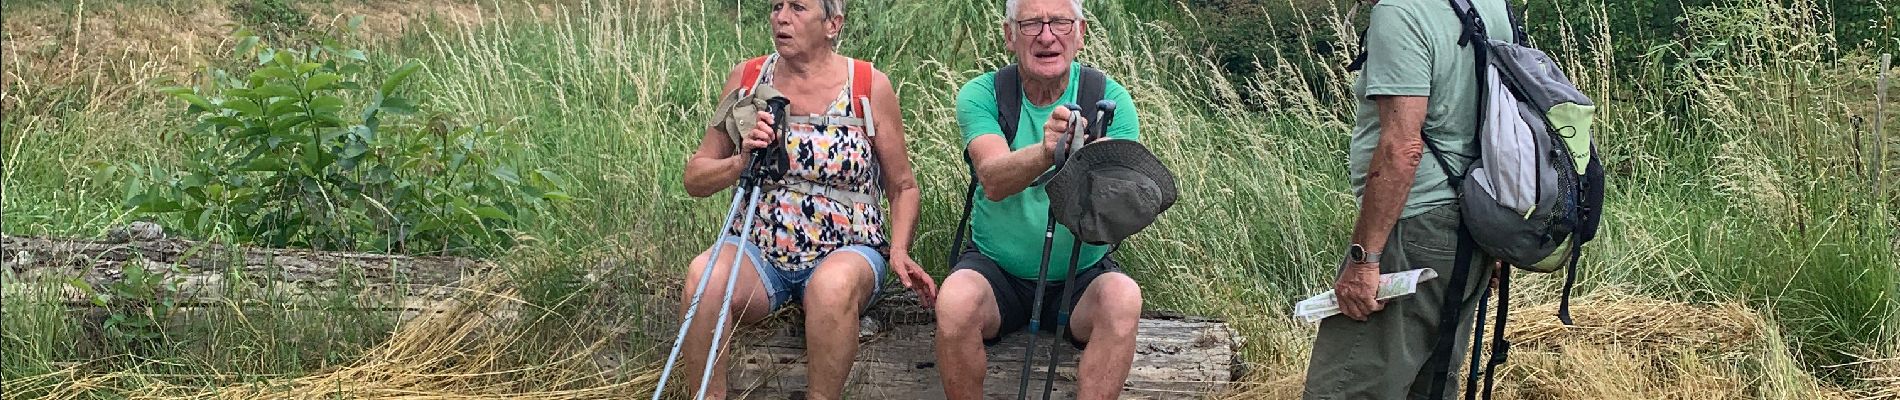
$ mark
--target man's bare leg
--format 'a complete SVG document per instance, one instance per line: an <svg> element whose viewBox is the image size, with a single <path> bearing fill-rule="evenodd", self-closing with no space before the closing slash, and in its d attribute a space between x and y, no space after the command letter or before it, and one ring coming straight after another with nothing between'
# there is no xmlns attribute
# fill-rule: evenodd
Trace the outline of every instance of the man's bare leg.
<svg viewBox="0 0 1900 400"><path fill-rule="evenodd" d="M1141 289L1130 277L1118 272L1108 272L1094 279L1083 293L1074 310L1071 328L1075 337L1087 344L1079 362L1077 400L1114 399L1121 394L1134 358L1136 336L1142 304Z"/></svg>
<svg viewBox="0 0 1900 400"><path fill-rule="evenodd" d="M947 277L940 288L935 306L937 325L935 347L938 367L947 399L955 400L980 400L984 394L983 383L987 370L987 355L983 342L985 338L995 336L1001 325L1001 318L991 285L982 274L972 270L959 270Z"/></svg>

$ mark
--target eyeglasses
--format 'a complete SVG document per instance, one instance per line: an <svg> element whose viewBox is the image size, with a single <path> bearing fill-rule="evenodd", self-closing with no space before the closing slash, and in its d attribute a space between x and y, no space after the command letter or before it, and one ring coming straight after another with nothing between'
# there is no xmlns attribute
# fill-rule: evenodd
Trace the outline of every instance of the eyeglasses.
<svg viewBox="0 0 1900 400"><path fill-rule="evenodd" d="M1042 19L1020 20L1016 21L1017 29L1020 34L1031 37L1038 36L1042 34L1046 26L1057 36L1067 35L1073 32L1077 22L1077 19L1061 18L1052 18L1050 19Z"/></svg>

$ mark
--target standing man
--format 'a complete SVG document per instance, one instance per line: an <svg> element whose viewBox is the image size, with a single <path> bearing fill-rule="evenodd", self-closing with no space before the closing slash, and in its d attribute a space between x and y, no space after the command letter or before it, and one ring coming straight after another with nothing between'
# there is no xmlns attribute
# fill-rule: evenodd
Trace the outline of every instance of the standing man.
<svg viewBox="0 0 1900 400"><path fill-rule="evenodd" d="M1008 49L1015 54L1019 65L977 77L962 87L957 98L957 117L984 199L974 199L971 227L974 246L962 250L934 303L937 320L936 355L948 399L982 399L987 358L984 346L1026 326L1030 320L1050 202L1044 188L1033 182L1053 166L1063 133L1075 115L1061 105L1082 103L1080 91L1118 103L1107 138L1137 141L1139 129L1134 103L1125 88L1075 62L1087 29L1081 0L1008 0L1002 29ZM1044 294L1043 327L1053 331L1059 311L1073 309L1067 340L1083 350L1079 367L1079 399L1108 399L1118 397L1131 367L1142 300L1139 286L1109 258L1106 246L1083 246L1077 265L1082 265L1072 282L1050 282ZM1073 233L1058 224L1049 262L1049 278L1061 279L1068 271ZM1073 304L1060 304L1064 285L1075 285L1082 293ZM1019 101L998 101L998 91ZM1015 127L1013 136L1002 133L1010 124ZM1016 115L1015 121L1006 121L1004 115Z"/></svg>
<svg viewBox="0 0 1900 400"><path fill-rule="evenodd" d="M1475 158L1479 88L1473 49L1459 43L1464 27L1450 0L1381 0L1372 5L1370 25L1363 38L1362 72L1353 87L1359 106L1349 152L1351 180L1360 197L1358 216L1334 290L1343 316L1322 321L1305 381L1304 399L1427 399L1434 379L1446 379L1446 398L1453 398L1461 381L1455 378L1467 342L1472 324L1471 314L1494 266L1474 246L1470 273L1464 282L1451 282L1462 216L1450 171L1460 175ZM1374 299L1381 274L1421 268L1434 268L1441 278L1422 283L1415 295L1386 302ZM1439 340L1447 290L1459 291L1461 316L1450 357L1452 367L1439 376L1439 366L1428 363ZM1513 38L1505 0L1471 0L1490 38ZM1443 159L1431 160L1432 153L1442 153Z"/></svg>

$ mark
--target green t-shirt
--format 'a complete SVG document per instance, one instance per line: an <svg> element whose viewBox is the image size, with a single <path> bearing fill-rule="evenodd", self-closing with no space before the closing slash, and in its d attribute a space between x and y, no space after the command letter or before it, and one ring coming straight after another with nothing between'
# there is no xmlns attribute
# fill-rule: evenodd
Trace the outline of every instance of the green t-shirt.
<svg viewBox="0 0 1900 400"><path fill-rule="evenodd" d="M1381 135L1377 108L1370 96L1386 95L1407 96L1429 96L1424 128L1425 139L1448 153L1446 159L1454 170L1460 171L1475 156L1477 83L1473 50L1457 43L1463 25L1447 1L1441 0L1382 0L1372 8L1370 25L1365 37L1366 59L1363 70L1356 80L1354 91L1359 104L1349 149L1349 169L1355 194L1362 195L1372 156ZM1435 207L1455 203L1455 196L1442 167L1428 148L1424 151L1401 218L1415 216ZM1510 40L1512 33L1503 0L1471 0L1485 22L1488 37L1498 40Z"/></svg>
<svg viewBox="0 0 1900 400"><path fill-rule="evenodd" d="M1043 187L1032 186L999 202L990 201L979 193L973 201L971 236L978 250L992 259L1004 270L1017 277L1032 280L1036 278L1040 265L1050 202ZM956 113L966 149L970 142L981 135L1001 135L992 72L978 77L965 84L958 93ZM1056 103L1037 106L1024 97L1014 140L1009 146L1014 150L1037 145L1043 140L1042 127L1057 106L1076 102L1080 64L1072 64L1066 91ZM1115 139L1138 140L1139 124L1134 102L1127 90L1112 79L1107 79L1103 98L1117 102L1117 107L1107 136ZM1074 236L1067 228L1057 224L1050 260L1049 279L1060 280L1066 275ZM1077 265L1081 269L1093 265L1102 259L1108 250L1106 246L1083 245Z"/></svg>

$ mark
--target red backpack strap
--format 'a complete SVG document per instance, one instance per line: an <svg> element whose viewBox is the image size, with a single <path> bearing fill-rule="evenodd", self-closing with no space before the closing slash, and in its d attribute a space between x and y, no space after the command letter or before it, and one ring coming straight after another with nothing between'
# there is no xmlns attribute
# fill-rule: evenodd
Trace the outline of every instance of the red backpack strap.
<svg viewBox="0 0 1900 400"><path fill-rule="evenodd" d="M756 57L743 62L741 65L741 74L740 87L744 89L748 95L759 81L763 67L770 55Z"/></svg>
<svg viewBox="0 0 1900 400"><path fill-rule="evenodd" d="M865 117L865 106L862 99L870 98L874 83L874 69L872 63L867 61L854 59L852 63L851 102L851 108L861 117Z"/></svg>

